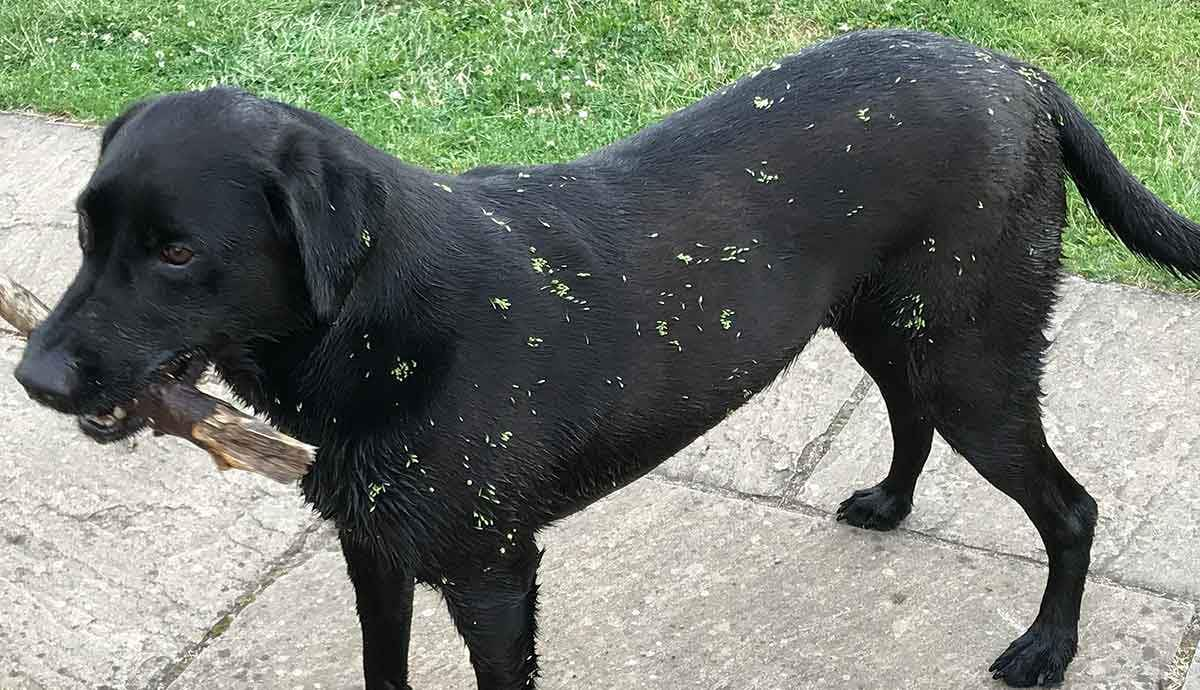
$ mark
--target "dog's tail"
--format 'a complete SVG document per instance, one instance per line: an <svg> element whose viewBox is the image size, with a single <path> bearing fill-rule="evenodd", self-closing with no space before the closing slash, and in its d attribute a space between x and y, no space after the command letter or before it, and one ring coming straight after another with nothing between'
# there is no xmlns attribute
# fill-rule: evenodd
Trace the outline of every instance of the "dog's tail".
<svg viewBox="0 0 1200 690"><path fill-rule="evenodd" d="M1088 205L1108 229L1129 249L1177 275L1195 279L1200 278L1200 225L1176 212L1150 191L1118 160L1094 125L1090 122L1070 96L1052 81L1046 81L1046 90L1057 113L1061 145L1066 167Z"/></svg>

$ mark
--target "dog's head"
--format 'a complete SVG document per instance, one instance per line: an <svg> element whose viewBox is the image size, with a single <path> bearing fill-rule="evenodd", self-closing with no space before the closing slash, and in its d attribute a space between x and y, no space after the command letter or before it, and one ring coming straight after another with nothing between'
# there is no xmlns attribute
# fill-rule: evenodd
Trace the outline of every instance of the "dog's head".
<svg viewBox="0 0 1200 690"><path fill-rule="evenodd" d="M257 344L282 340L336 317L363 249L353 218L338 218L337 205L356 181L329 178L340 143L329 136L318 117L232 89L166 95L133 105L105 128L96 170L76 200L82 265L61 301L31 336L15 376L35 400L64 413L78 415L82 429L99 442L129 437L145 425L130 409L147 385L168 376L194 382L209 362L235 361Z"/></svg>

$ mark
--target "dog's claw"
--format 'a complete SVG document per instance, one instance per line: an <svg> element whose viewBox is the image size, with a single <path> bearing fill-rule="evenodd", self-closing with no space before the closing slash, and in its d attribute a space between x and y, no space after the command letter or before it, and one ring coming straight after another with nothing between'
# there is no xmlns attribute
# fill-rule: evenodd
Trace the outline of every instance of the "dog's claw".
<svg viewBox="0 0 1200 690"><path fill-rule="evenodd" d="M887 531L894 529L911 511L912 506L911 499L900 496L881 485L869 488L858 490L840 504L836 514L836 521L847 523L860 528Z"/></svg>
<svg viewBox="0 0 1200 690"><path fill-rule="evenodd" d="M993 679L1002 680L1011 687L1054 686L1063 683L1066 668L1076 653L1077 643L1075 634L1048 626L1034 625L1025 634L1013 641L988 669L992 674Z"/></svg>

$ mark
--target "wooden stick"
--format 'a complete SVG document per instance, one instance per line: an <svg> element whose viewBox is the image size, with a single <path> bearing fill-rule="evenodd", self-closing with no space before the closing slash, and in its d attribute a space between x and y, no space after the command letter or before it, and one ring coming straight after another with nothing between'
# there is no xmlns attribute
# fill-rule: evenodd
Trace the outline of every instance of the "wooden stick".
<svg viewBox="0 0 1200 690"><path fill-rule="evenodd" d="M21 336L27 337L32 331L50 312L49 308L28 290L8 277L0 274L0 316L18 331Z"/></svg>
<svg viewBox="0 0 1200 690"><path fill-rule="evenodd" d="M180 381L165 381L150 385L129 412L145 418L156 431L188 440L208 452L220 470L234 468L260 474L282 483L294 482L307 473L315 458L315 448L278 431L265 422L241 412L223 401ZM0 275L0 316L25 337L50 313L49 308L28 290L10 278Z"/></svg>

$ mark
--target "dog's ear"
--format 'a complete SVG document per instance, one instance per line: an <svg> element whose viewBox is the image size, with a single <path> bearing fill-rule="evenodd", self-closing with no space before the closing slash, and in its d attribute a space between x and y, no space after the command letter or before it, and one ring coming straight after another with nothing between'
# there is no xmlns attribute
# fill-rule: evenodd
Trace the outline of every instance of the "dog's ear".
<svg viewBox="0 0 1200 690"><path fill-rule="evenodd" d="M331 323L336 319L351 288L358 268L370 248L370 234L364 224L367 200L363 177L355 172L351 159L339 148L342 144L333 141L313 127L296 123L281 135L274 156L274 168L268 176L266 195L277 229L297 250L310 300L319 323Z"/></svg>
<svg viewBox="0 0 1200 690"><path fill-rule="evenodd" d="M120 130L131 120L146 109L151 104L151 99L146 99L134 103L128 107L106 125L102 133L100 148L100 156L102 157L105 151Z"/></svg>

